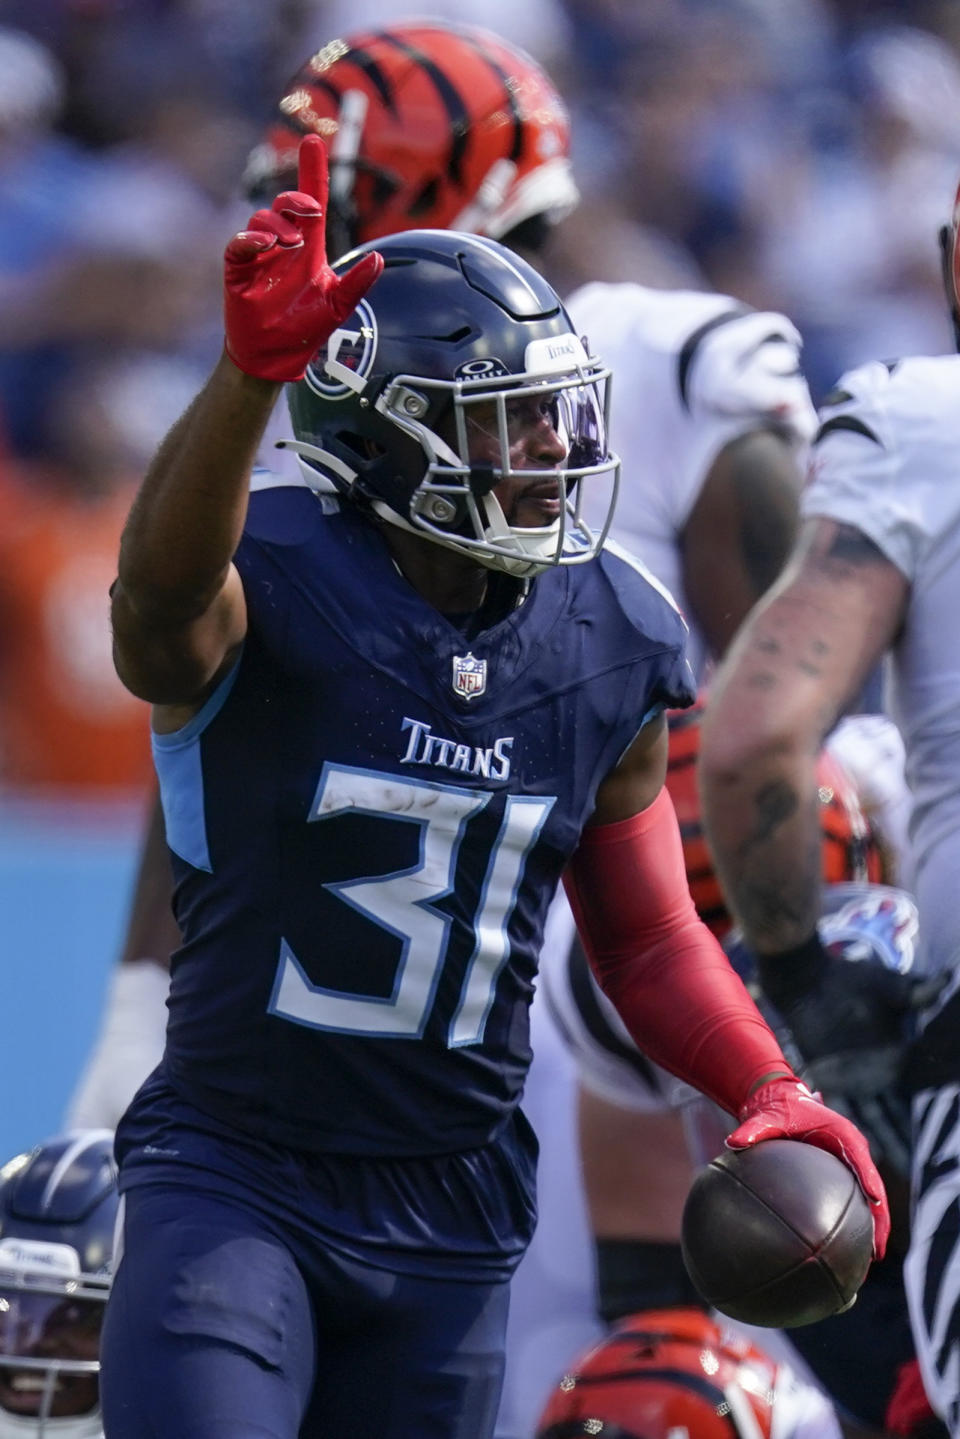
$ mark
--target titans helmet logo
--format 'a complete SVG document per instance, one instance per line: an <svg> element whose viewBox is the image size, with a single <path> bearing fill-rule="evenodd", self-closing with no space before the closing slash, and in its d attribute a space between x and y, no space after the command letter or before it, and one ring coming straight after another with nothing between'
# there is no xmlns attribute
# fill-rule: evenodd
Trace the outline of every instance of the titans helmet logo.
<svg viewBox="0 0 960 1439"><path fill-rule="evenodd" d="M373 367L377 346L377 326L374 312L366 300L362 299L344 327L337 329L317 352L308 366L305 375L305 382L313 392L326 400L335 401L362 392Z"/></svg>

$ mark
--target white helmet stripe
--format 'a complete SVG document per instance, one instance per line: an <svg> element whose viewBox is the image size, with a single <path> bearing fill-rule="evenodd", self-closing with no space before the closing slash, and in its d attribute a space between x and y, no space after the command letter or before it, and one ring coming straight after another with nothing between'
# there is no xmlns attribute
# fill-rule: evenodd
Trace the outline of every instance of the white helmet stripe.
<svg viewBox="0 0 960 1439"><path fill-rule="evenodd" d="M78 1135L74 1143L68 1146L52 1171L41 1196L41 1208L45 1210L49 1207L64 1176L76 1159L88 1149L104 1140L112 1138L110 1130L88 1130Z"/></svg>
<svg viewBox="0 0 960 1439"><path fill-rule="evenodd" d="M330 197L342 205L351 199L355 180L355 164L359 151L369 103L368 98L362 91L348 90L343 95L339 112L337 129L330 143L329 150L330 169L329 190Z"/></svg>

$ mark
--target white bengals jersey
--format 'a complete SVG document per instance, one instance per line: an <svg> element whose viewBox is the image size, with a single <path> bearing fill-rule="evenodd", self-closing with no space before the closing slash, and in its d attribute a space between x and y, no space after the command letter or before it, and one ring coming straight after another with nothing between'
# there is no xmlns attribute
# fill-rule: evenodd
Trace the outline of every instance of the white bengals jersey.
<svg viewBox="0 0 960 1439"><path fill-rule="evenodd" d="M756 312L726 295L656 290L630 283L591 283L577 290L566 302L576 329L613 372L611 407L611 443L624 464L612 534L644 562L673 594L690 619L682 587L679 538L715 459L729 442L767 422L779 423L804 447L816 431L816 416L800 366L801 336L784 315ZM694 631L689 654L698 679L703 667L703 643Z"/></svg>
<svg viewBox="0 0 960 1439"><path fill-rule="evenodd" d="M919 1092L914 1096L910 1247L903 1268L912 1329L925 1393L955 1439L960 1439L960 1307L957 1279L956 1215L960 1197L960 1089L957 1078L960 1032L960 970L954 961L960 922L960 888L957 883L957 836L960 826L960 484L960 355L868 364L845 374L825 406L803 513L851 524L868 536L911 583L907 621L892 653L889 674L891 707L905 739L907 779L914 800L904 869L919 906L921 958L930 971L955 971L908 1062L908 1075Z"/></svg>
<svg viewBox="0 0 960 1439"><path fill-rule="evenodd" d="M844 375L821 409L821 427L801 508L806 516L824 516L856 527L870 538L911 583L907 625L892 654L889 677L890 707L905 741L907 780L913 799L903 885L916 895L922 917L922 966L935 971L954 964L960 923L960 888L957 883L957 835L960 830L960 538L960 355L867 364Z"/></svg>

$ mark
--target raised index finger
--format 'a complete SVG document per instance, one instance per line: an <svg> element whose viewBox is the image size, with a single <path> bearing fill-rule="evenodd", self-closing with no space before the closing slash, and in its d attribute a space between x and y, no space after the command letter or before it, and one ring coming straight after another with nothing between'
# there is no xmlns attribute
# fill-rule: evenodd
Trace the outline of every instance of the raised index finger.
<svg viewBox="0 0 960 1439"><path fill-rule="evenodd" d="M328 194L328 171L326 147L318 135L308 135L301 141L298 154L298 176L297 189L317 200L322 210L326 213Z"/></svg>

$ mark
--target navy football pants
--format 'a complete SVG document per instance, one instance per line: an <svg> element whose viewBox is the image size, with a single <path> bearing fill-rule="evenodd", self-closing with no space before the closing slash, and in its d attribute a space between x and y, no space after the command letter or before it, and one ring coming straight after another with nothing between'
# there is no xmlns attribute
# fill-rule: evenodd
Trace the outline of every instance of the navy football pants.
<svg viewBox="0 0 960 1439"><path fill-rule="evenodd" d="M502 1377L509 1285L468 1283L393 1273L342 1257L315 1239L308 1249L259 1212L219 1196L176 1185L157 1184L134 1189L125 1196L123 1251L103 1325L101 1386L105 1439L346 1439L484 1439L493 1431Z"/></svg>

